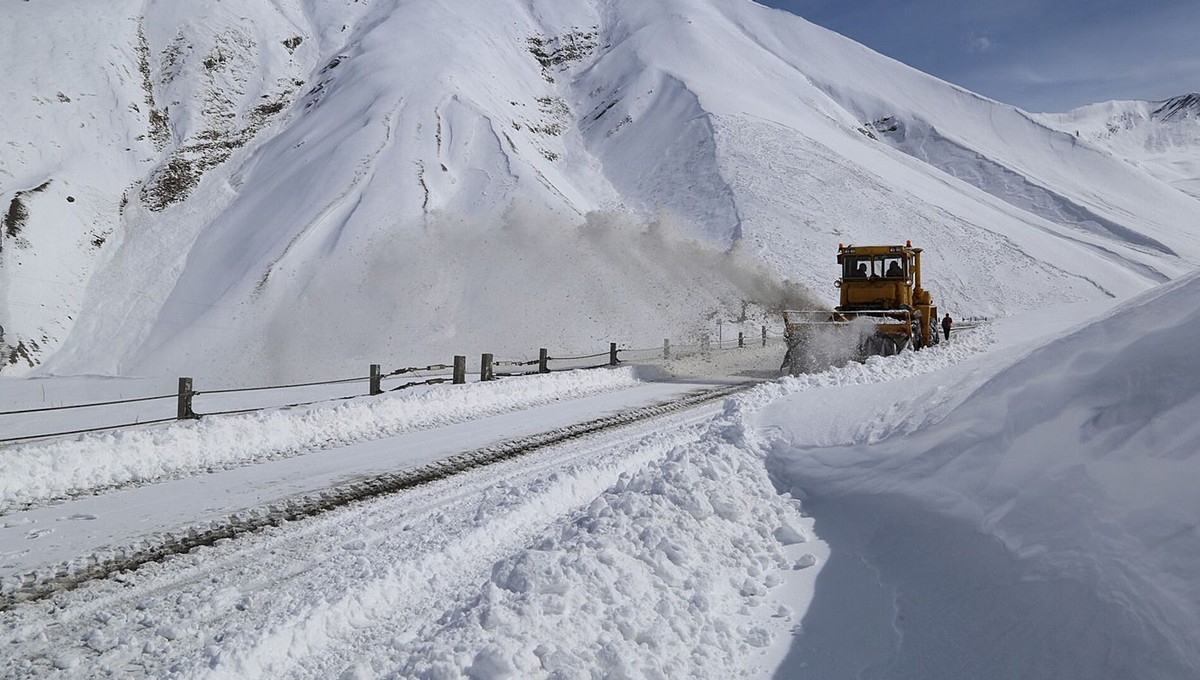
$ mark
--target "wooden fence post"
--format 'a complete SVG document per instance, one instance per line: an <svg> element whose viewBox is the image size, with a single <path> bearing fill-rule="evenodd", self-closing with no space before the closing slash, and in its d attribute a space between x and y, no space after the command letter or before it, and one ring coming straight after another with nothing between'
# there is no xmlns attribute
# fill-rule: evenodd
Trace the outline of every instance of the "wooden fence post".
<svg viewBox="0 0 1200 680"><path fill-rule="evenodd" d="M178 384L177 415L177 419L181 420L199 418L194 412L192 406L192 399L194 395L192 378L188 377L180 377Z"/></svg>
<svg viewBox="0 0 1200 680"><path fill-rule="evenodd" d="M381 366L378 364L370 364L370 374L369 393L372 397L383 393L381 386Z"/></svg>
<svg viewBox="0 0 1200 680"><path fill-rule="evenodd" d="M762 337L762 347L767 347L767 328L764 324L761 331Z"/></svg>
<svg viewBox="0 0 1200 680"><path fill-rule="evenodd" d="M741 330L738 333L738 348L744 348L745 344L744 343L744 334Z"/></svg>
<svg viewBox="0 0 1200 680"><path fill-rule="evenodd" d="M548 363L549 357L547 348L539 348L539 354L538 373L549 373Z"/></svg>
<svg viewBox="0 0 1200 680"><path fill-rule="evenodd" d="M453 384L465 384L466 362L466 356L462 355L455 355L453 362Z"/></svg>
<svg viewBox="0 0 1200 680"><path fill-rule="evenodd" d="M618 365L617 351L617 343L610 343L609 358L609 365L614 366Z"/></svg>
<svg viewBox="0 0 1200 680"><path fill-rule="evenodd" d="M669 339L664 339L663 344L663 356L664 360L670 360L670 343Z"/></svg>
<svg viewBox="0 0 1200 680"><path fill-rule="evenodd" d="M493 353L483 353L481 356L481 381L490 381L494 380L493 363Z"/></svg>

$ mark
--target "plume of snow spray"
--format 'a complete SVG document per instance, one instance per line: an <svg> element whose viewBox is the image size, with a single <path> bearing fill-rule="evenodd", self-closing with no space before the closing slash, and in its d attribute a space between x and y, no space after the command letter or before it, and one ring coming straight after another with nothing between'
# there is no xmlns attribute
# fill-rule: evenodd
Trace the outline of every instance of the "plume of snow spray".
<svg viewBox="0 0 1200 680"><path fill-rule="evenodd" d="M432 217L423 232L402 234L370 246L365 267L317 266L299 301L274 317L267 332L275 348L269 358L275 376L310 371L315 348L327 348L354 368L368 360L407 363L444 362L452 355L485 351L507 356L525 356L543 346L557 352L605 349L609 342L646 347L661 346L663 337L686 343L716 331L716 320L779 326L778 309L820 306L804 288L783 279L736 246L728 250L690 238L669 216L645 222L620 212L591 212L580 223L527 205L512 206L499 224L481 224L467 217L446 215Z"/></svg>

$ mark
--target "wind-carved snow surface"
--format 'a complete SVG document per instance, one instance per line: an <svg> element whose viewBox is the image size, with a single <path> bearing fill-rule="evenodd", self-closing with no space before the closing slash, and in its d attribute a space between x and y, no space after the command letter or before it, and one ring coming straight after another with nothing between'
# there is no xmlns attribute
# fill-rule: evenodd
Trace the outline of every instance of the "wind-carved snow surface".
<svg viewBox="0 0 1200 680"><path fill-rule="evenodd" d="M287 107L311 65L312 51L301 43L290 49L281 42L298 31L283 3L267 4L237 0L208 6L123 2L99 6L45 7L9 5L2 12L11 38L0 51L0 63L20 93L7 98L0 168L0 195L6 207L21 203L19 224L6 219L0 242L0 277L5 283L0 300L0 365L24 370L38 363L61 343L90 305L87 296L123 301L122 320L109 318L110 324L172 322L161 308L203 222L211 216L211 196L192 203L188 219L176 219L164 210L193 197L205 172L235 157ZM91 350L105 356L116 349L98 337ZM29 189L46 186L34 196Z"/></svg>
<svg viewBox="0 0 1200 680"><path fill-rule="evenodd" d="M1200 276L1192 275L1143 295L1080 329L998 367L1006 355L993 353L973 371L950 372L939 381L909 381L905 389L864 394L853 408L816 408L802 395L784 398L764 411L760 422L776 440L773 458L779 472L806 496L817 534L830 543L831 559L816 588L828 598L815 600L781 675L800 668L827 677L868 673L888 677L1112 677L1179 678L1200 674L1200 586L1193 569L1200 542L1195 530L1200 504L1194 481L1200 473L1199 363L1193 345L1200 326ZM855 632L839 627L837 610L861 612ZM831 646L856 650L856 655L812 655ZM877 412L884 430L862 423ZM829 418L814 428L812 416ZM866 580L883 590L863 590Z"/></svg>

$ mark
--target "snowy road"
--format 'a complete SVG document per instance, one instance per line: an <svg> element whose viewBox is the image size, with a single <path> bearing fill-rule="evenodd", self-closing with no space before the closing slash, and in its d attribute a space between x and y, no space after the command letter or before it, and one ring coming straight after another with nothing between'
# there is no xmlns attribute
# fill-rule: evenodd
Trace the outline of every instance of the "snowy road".
<svg viewBox="0 0 1200 680"><path fill-rule="evenodd" d="M404 652L403 640L415 645L426 642L437 615L470 601L495 566L603 497L603 493L652 461L661 463L682 447L703 440L726 406L719 401L609 429L405 491L207 546L40 601L16 605L0 615L6 642L23 650L5 662L3 675L36 676L56 668L87 676L99 671L153 675L255 675L327 677L355 667L372 648L376 662L395 666L428 661L429 653ZM8 512L0 526L0 552L10 588L16 575L66 562L81 565L105 546L135 546L151 537L374 475L412 467L493 444L746 383L742 380L627 381L577 397L578 386L557 386L563 396L497 414L335 447L327 446L201 474L181 468L163 479L128 483ZM778 497L776 512L792 512L792 542L802 541L801 518Z"/></svg>
<svg viewBox="0 0 1200 680"><path fill-rule="evenodd" d="M747 416L785 393L861 389L946 367L980 351L976 342L761 386L744 394L569 441L421 486L207 545L0 612L5 647L21 651L6 661L2 674L30 678L57 668L77 677L101 674L189 677L522 677L560 671L567 676L603 666L625 676L766 677L789 652L789 633L812 595L818 565L829 554L795 501L771 483L757 438L747 432ZM363 425L401 408L377 402L368 416L352 405L337 406L333 413L288 415L289 427L336 423L339 442L256 461L235 456L209 474L173 462L168 475L149 482L131 481L4 515L4 563L9 576L66 560L78 562L101 546L122 545L341 483L728 384L733 380L631 381L616 370L463 389L468 407L490 402L485 390L504 389L509 406L481 419L444 414L445 423L374 438L362 434ZM282 429L274 421L255 415L238 425L246 432ZM91 472L87 479L114 479L109 465ZM167 441L189 441L177 433L162 435ZM523 389L526 408L512 408ZM777 360L770 347L758 359Z"/></svg>
<svg viewBox="0 0 1200 680"><path fill-rule="evenodd" d="M719 383L643 383L631 388L480 419L329 449L311 450L294 456L257 464L122 489L4 515L0 530L1 578L9 578L90 555L99 550L131 546L148 537L225 518L238 513L386 473L413 468L505 440L558 429L589 418L596 418L718 387Z"/></svg>
<svg viewBox="0 0 1200 680"><path fill-rule="evenodd" d="M540 678L574 677L697 678L895 677L957 677L947 669L970 668L972 677L1039 677L1046 668L1063 677L1173 677L1196 664L1184 644L1190 614L1156 605L1160 585L1187 584L1175 566L1192 543L1181 540L1164 555L1141 554L1120 534L1056 529L1062 521L1092 521L1069 506L1103 512L1081 486L1071 495L1051 489L1044 511L1011 516L1018 533L997 534L963 513L973 506L949 485L975 481L974 467L946 465L938 453L972 451L969 447L937 448L937 438L987 434L1000 407L970 403L1002 385L1039 387L1036 379L1008 380L1017 365L1038 375L1066 363L1044 347L1056 337L1100 347L1095 334L1144 328L1147 320L1075 326L1103 309L1047 309L965 333L934 349L851 364L822 373L761 383L730 397L530 450L524 455L211 544L0 612L0 646L12 651L0 674L13 677L118 675L139 677ZM201 517L383 470L555 427L717 385L714 381L635 383L470 420L149 483L29 508L25 513L66 516L66 507L170 489ZM1060 566L1106 554L1072 547L1094 537L1137 577L1127 582L1099 571L1108 593ZM222 499L172 485L208 478L243 479L247 487ZM1040 448L1020 455L1033 479L1055 456ZM59 526L98 526L120 510L110 509ZM254 477L257 468L305 475L271 481ZM1123 650L1118 657L1101 653L1105 639ZM1027 534L1035 549L1013 548Z"/></svg>
<svg viewBox="0 0 1200 680"><path fill-rule="evenodd" d="M326 516L268 530L265 535L207 548L70 595L63 604L41 604L21 617L37 628L42 615L64 606L43 647L42 661L22 670L35 674L81 661L85 652L63 652L63 644L83 640L92 668L97 661L120 672L170 668L174 663L200 669L219 658L232 677L268 672L274 675L334 676L361 655L359 649L411 637L433 611L469 585L487 577L491 564L517 550L559 519L591 501L620 477L682 442L698 437L694 424L710 419L722 407L717 403L455 476L399 495L332 512ZM68 503L117 512L122 496L139 496L154 504L187 499L150 520L156 528L177 525L193 512L219 514L237 506L299 492L328 481L378 468L404 450L417 461L555 423L570 423L581 413L611 412L697 390L695 384L648 384L636 389L321 453L351 467L317 466L318 473L264 487L262 474L305 462L305 456ZM132 617L127 623L144 632L147 642L134 646L103 636L113 617ZM199 483L213 488L228 477L246 486L218 497L174 487ZM102 510L98 512L116 530L130 524ZM32 514L64 514L61 506L33 510ZM131 504L120 511L136 517L145 506Z"/></svg>

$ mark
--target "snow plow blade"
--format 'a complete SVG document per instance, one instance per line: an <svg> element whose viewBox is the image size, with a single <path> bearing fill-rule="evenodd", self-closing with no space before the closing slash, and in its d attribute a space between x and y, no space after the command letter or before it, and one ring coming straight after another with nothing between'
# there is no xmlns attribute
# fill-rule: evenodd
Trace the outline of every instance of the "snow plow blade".
<svg viewBox="0 0 1200 680"><path fill-rule="evenodd" d="M862 361L873 355L889 356L897 354L908 346L910 341L909 321L905 319L894 319L895 313L889 311L887 316L833 311L789 310L784 313L787 350L780 370L792 375L818 372L853 361Z"/></svg>
<svg viewBox="0 0 1200 680"><path fill-rule="evenodd" d="M921 349L939 342L935 324L938 313L930 293L921 286L921 249L912 247L910 240L903 245L869 246L860 247L839 245L837 259L843 275L834 282L840 290L840 304L832 310L788 310L783 313L788 348L781 369L793 375L816 372L854 360L860 361L874 355L891 356L908 348Z"/></svg>

